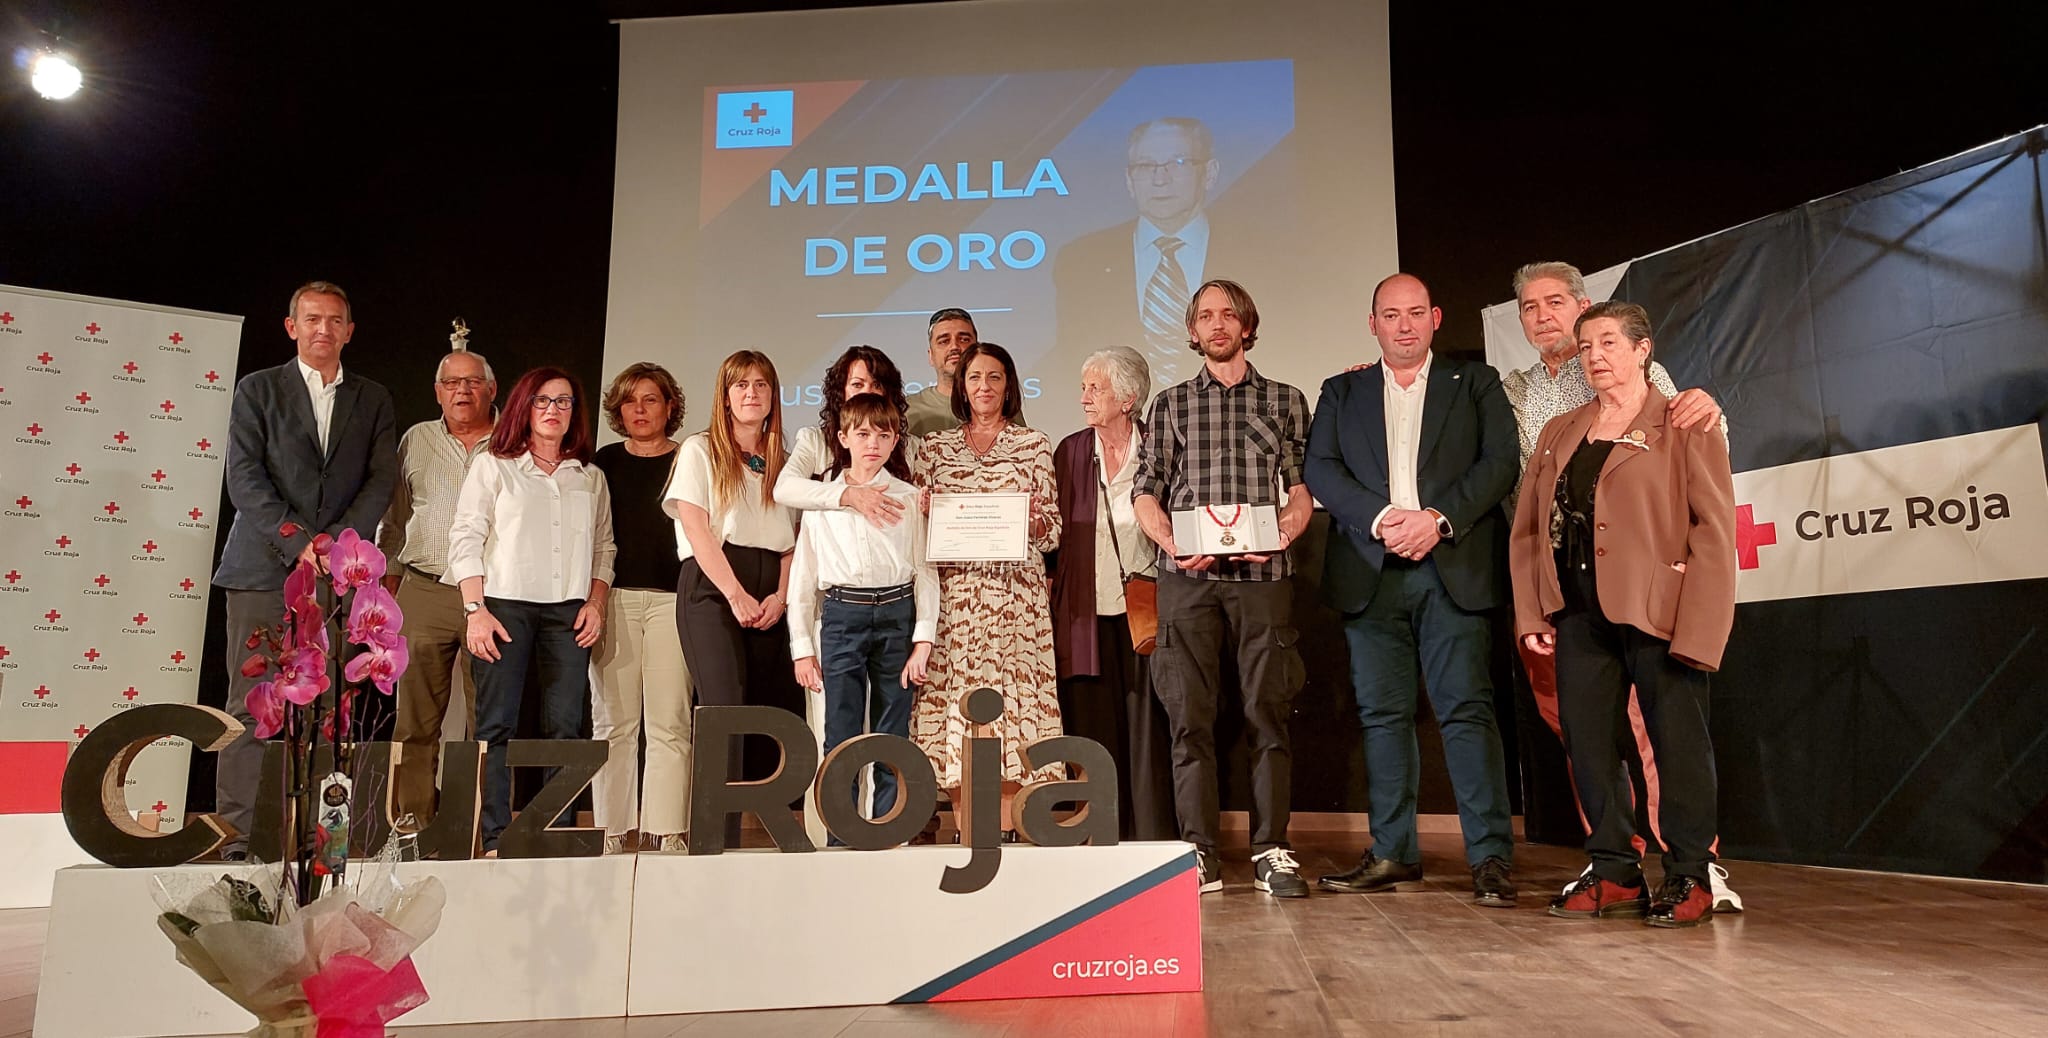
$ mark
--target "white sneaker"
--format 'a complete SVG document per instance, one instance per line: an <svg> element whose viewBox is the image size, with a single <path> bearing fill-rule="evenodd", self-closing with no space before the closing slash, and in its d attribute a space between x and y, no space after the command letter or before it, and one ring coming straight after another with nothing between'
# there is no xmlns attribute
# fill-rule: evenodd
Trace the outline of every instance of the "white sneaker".
<svg viewBox="0 0 2048 1038"><path fill-rule="evenodd" d="M1717 863L1709 863L1713 908L1716 913L1740 913L1744 911L1742 899L1727 883L1729 872Z"/></svg>
<svg viewBox="0 0 2048 1038"><path fill-rule="evenodd" d="M623 834L619 835L606 834L604 838L602 854L607 855L616 855L625 853L625 838Z"/></svg>
<svg viewBox="0 0 2048 1038"><path fill-rule="evenodd" d="M660 837L659 853L668 854L688 854L686 834L665 834Z"/></svg>

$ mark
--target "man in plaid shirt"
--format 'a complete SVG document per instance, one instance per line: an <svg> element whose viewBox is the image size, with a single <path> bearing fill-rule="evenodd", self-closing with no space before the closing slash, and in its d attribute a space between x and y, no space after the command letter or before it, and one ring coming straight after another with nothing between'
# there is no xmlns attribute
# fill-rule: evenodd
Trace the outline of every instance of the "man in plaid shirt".
<svg viewBox="0 0 2048 1038"><path fill-rule="evenodd" d="M1160 630L1153 661L1155 685L1172 727L1175 801L1183 838L1197 846L1202 892L1221 890L1215 731L1223 638L1233 637L1252 752L1254 887L1279 898L1308 896L1286 840L1291 790L1290 707L1305 678L1291 615L1291 560L1284 549L1305 529L1313 506L1302 476L1309 407L1300 390L1262 376L1245 358L1257 338L1258 313L1247 291L1234 281L1212 280L1199 287L1185 311L1190 348L1204 359L1202 371L1159 394L1148 418L1132 503L1141 527L1161 550L1157 595ZM1228 556L1184 555L1174 540L1169 512L1233 505L1279 505L1280 552Z"/></svg>

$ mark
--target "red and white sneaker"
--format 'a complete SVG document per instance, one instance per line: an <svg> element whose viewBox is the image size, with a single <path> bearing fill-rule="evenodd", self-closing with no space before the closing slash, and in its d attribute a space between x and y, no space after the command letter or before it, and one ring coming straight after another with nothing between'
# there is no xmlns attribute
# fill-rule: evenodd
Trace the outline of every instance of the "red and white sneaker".
<svg viewBox="0 0 2048 1038"><path fill-rule="evenodd" d="M1660 887L1645 919L1646 925L1663 928L1684 928L1710 923L1715 912L1712 893L1692 876L1668 876Z"/></svg>

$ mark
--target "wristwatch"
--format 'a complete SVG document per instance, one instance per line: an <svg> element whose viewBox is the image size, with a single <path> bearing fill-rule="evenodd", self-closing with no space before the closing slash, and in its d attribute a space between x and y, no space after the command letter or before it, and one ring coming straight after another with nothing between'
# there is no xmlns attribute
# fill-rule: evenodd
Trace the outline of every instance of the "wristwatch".
<svg viewBox="0 0 2048 1038"><path fill-rule="evenodd" d="M479 611L483 608L483 603L480 601L467 601L463 603L463 610L466 615L473 614Z"/></svg>
<svg viewBox="0 0 2048 1038"><path fill-rule="evenodd" d="M1434 509L1426 509L1434 518L1437 529L1441 538L1447 539L1451 538L1453 530L1449 520L1439 512Z"/></svg>

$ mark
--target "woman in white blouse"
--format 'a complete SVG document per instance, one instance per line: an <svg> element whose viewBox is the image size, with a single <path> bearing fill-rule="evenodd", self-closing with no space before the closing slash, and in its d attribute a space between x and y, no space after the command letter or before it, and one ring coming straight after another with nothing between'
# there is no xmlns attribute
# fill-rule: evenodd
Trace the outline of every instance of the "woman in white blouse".
<svg viewBox="0 0 2048 1038"><path fill-rule="evenodd" d="M524 374L510 391L487 452L472 462L460 492L449 535L449 567L443 579L461 587L477 702L476 737L487 744L480 829L485 856L496 857L499 837L510 820L510 785L505 748L516 732L529 663L538 658L543 734L550 739L579 739L589 701L588 672L591 648L602 635L615 552L608 488L603 473L591 464L593 432L577 410L580 395L574 377L559 368L543 367Z"/></svg>
<svg viewBox="0 0 2048 1038"><path fill-rule="evenodd" d="M825 481L834 457L830 444L835 443L839 430L838 413L844 402L867 392L881 395L905 414L908 409L899 368L880 350L867 344L849 347L826 371L822 388L823 400L818 425L804 427L796 433L789 458L774 486L776 502L800 511L849 510L858 512L879 528L892 527L902 520L903 508L880 489ZM916 455L919 438L906 433L898 438L897 450L906 466Z"/></svg>
<svg viewBox="0 0 2048 1038"><path fill-rule="evenodd" d="M663 508L675 520L681 569L677 589L677 625L699 705L768 705L804 714L803 696L794 679L785 613L795 529L791 511L777 502L772 491L785 463L778 379L771 360L756 351L741 351L726 358L718 373L710 428L683 441L664 497ZM740 752L729 753L729 779L764 778L778 766L771 739L755 738ZM739 847L738 817L732 815L725 824L726 847Z"/></svg>

